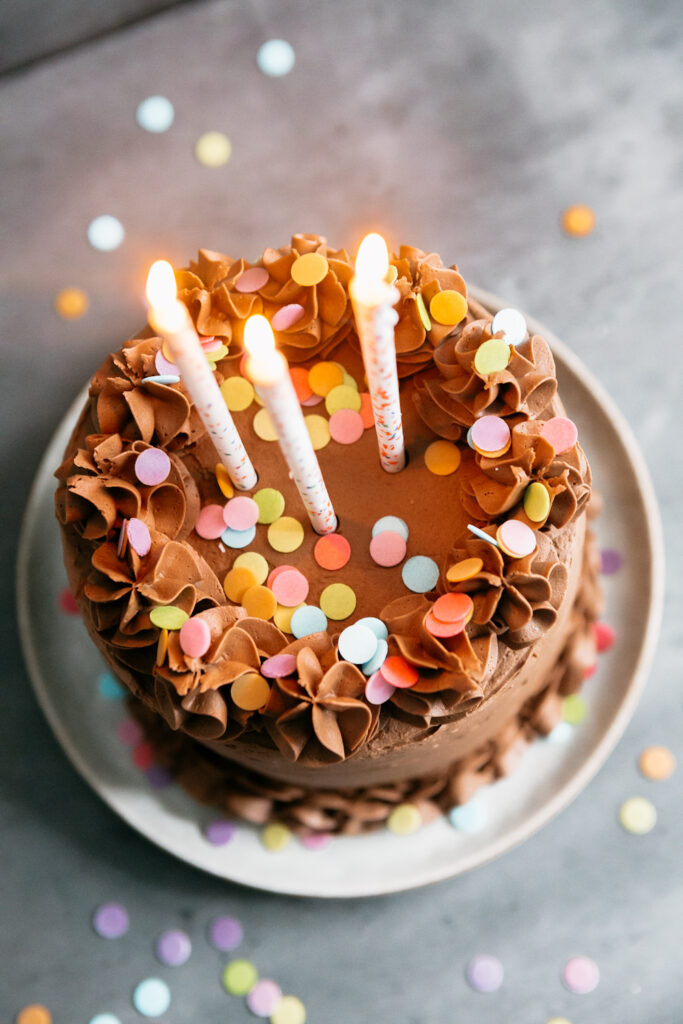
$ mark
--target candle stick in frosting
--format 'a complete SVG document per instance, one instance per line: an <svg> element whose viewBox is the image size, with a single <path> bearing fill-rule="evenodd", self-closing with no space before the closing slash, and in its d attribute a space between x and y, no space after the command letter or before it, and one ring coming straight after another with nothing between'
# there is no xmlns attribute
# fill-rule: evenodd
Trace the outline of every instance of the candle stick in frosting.
<svg viewBox="0 0 683 1024"><path fill-rule="evenodd" d="M179 374L198 412L235 487L242 490L251 490L257 484L257 475L244 447L198 338L187 309L177 298L175 278L171 265L161 259L153 264L148 275L146 292L149 305L148 317L150 325L164 340L178 368Z"/></svg>
<svg viewBox="0 0 683 1024"><path fill-rule="evenodd" d="M273 333L269 323L263 316L253 315L247 321L244 332L244 345L248 355L245 369L272 420L281 449L314 529L319 534L331 533L336 529L337 521L289 372L286 358L276 349Z"/></svg>
<svg viewBox="0 0 683 1024"><path fill-rule="evenodd" d="M371 233L363 239L356 258L355 273L350 285L350 292L370 393L382 467L387 472L396 473L405 467L405 454L394 336L394 327L398 318L393 306L399 297L397 290L385 280L389 266L387 247L381 236Z"/></svg>

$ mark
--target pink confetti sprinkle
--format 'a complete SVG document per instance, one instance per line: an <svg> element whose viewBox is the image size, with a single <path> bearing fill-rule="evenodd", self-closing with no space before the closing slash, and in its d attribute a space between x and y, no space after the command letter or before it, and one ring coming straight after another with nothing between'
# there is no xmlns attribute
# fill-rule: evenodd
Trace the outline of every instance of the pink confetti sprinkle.
<svg viewBox="0 0 683 1024"><path fill-rule="evenodd" d="M224 510L223 506L214 504L205 506L201 510L197 518L195 525L195 531L202 539L211 540L219 538L225 530L226 526L223 514Z"/></svg>
<svg viewBox="0 0 683 1024"><path fill-rule="evenodd" d="M342 409L333 413L329 420L329 428L332 439L339 443L347 445L353 444L361 438L364 432L364 426L362 418L358 412L348 409Z"/></svg>
<svg viewBox="0 0 683 1024"><path fill-rule="evenodd" d="M304 307L297 303L293 303L280 307L272 317L271 324L273 330L280 331L284 331L295 325L301 318L304 314Z"/></svg>
<svg viewBox="0 0 683 1024"><path fill-rule="evenodd" d="M375 705L379 705L389 700L395 691L395 687L391 684L377 671L368 678L365 689L365 696L369 703Z"/></svg>
<svg viewBox="0 0 683 1024"><path fill-rule="evenodd" d="M181 649L189 658L200 658L205 654L211 644L211 636L209 626L202 618L195 616L186 620L179 632L179 641Z"/></svg>
<svg viewBox="0 0 683 1024"><path fill-rule="evenodd" d="M398 565L406 556L406 541L398 532L387 530L374 535L370 543L370 554L375 563L384 567L392 567Z"/></svg>
<svg viewBox="0 0 683 1024"><path fill-rule="evenodd" d="M300 843L307 849L313 851L317 851L326 848L331 841L332 837L329 833L312 833L301 836Z"/></svg>
<svg viewBox="0 0 683 1024"><path fill-rule="evenodd" d="M149 553L152 544L150 532L145 523L139 519L134 517L129 520L127 527L128 542L133 549L140 557L144 557Z"/></svg>
<svg viewBox="0 0 683 1024"><path fill-rule="evenodd" d="M282 991L277 983L269 979L259 979L246 997L247 1004L252 1013L259 1017L265 1018L270 1016L274 1013L282 999Z"/></svg>
<svg viewBox="0 0 683 1024"><path fill-rule="evenodd" d="M142 740L143 735L143 731L138 722L131 718L127 718L120 722L116 731L118 739L127 746L134 746Z"/></svg>
<svg viewBox="0 0 683 1024"><path fill-rule="evenodd" d="M425 618L425 626L428 632L433 636L441 638L449 638L455 636L464 631L465 625L465 618L459 621L443 622L436 618L432 612L428 612Z"/></svg>
<svg viewBox="0 0 683 1024"><path fill-rule="evenodd" d="M315 406L323 401L323 396L320 396L314 393L308 398L301 402L301 406L310 407Z"/></svg>
<svg viewBox="0 0 683 1024"><path fill-rule="evenodd" d="M235 284L235 290L241 293L253 293L265 286L271 277L265 268L259 267L254 267L244 271L237 280Z"/></svg>
<svg viewBox="0 0 683 1024"><path fill-rule="evenodd" d="M595 626L595 639L598 653L605 653L610 650L614 643L616 638L615 630L609 624L602 622L598 622Z"/></svg>
<svg viewBox="0 0 683 1024"><path fill-rule="evenodd" d="M80 614L80 610L71 590L68 587L61 590L58 599L60 610L66 614L75 616Z"/></svg>
<svg viewBox="0 0 683 1024"><path fill-rule="evenodd" d="M292 570L296 567L286 564L274 568L267 577L267 585L272 591L273 587L273 583L281 573L290 570Z"/></svg>
<svg viewBox="0 0 683 1024"><path fill-rule="evenodd" d="M305 576L297 569L291 569L277 575L273 582L271 588L279 604L288 607L295 607L305 601L309 591L309 583Z"/></svg>
<svg viewBox="0 0 683 1024"><path fill-rule="evenodd" d="M269 678L285 677L293 673L296 668L296 659L294 655L290 654L279 654L266 659L261 666L261 672L264 677Z"/></svg>
<svg viewBox="0 0 683 1024"><path fill-rule="evenodd" d="M536 538L534 532L524 523L518 520L508 520L499 527L497 534L497 538L504 548L510 551L513 557L518 558L524 557L532 553L536 548Z"/></svg>
<svg viewBox="0 0 683 1024"><path fill-rule="evenodd" d="M160 448L149 448L140 453L135 462L135 474L140 482L148 486L155 486L165 481L170 473L171 463L168 455Z"/></svg>
<svg viewBox="0 0 683 1024"><path fill-rule="evenodd" d="M553 446L556 454L560 454L572 448L576 444L578 437L578 433L577 428L573 421L565 417L553 417L544 423L541 430L541 436Z"/></svg>
<svg viewBox="0 0 683 1024"><path fill-rule="evenodd" d="M565 986L569 991L578 994L587 994L593 991L599 983L600 976L597 964L589 958L584 956L575 956L566 963L562 973L562 979Z"/></svg>
<svg viewBox="0 0 683 1024"><path fill-rule="evenodd" d="M511 436L509 426L500 416L486 415L475 421L471 429L471 439L474 445L483 452L498 452L508 444Z"/></svg>
<svg viewBox="0 0 683 1024"><path fill-rule="evenodd" d="M221 339L212 336L200 339L201 345L204 352L208 354L217 351L222 347L223 343Z"/></svg>
<svg viewBox="0 0 683 1024"><path fill-rule="evenodd" d="M252 498L245 496L238 496L229 500L223 509L223 518L226 526L237 531L246 531L256 524L260 515L259 505Z"/></svg>
<svg viewBox="0 0 683 1024"><path fill-rule="evenodd" d="M159 375L169 375L178 376L178 369L176 364L168 360L164 355L160 347L155 356L155 367Z"/></svg>

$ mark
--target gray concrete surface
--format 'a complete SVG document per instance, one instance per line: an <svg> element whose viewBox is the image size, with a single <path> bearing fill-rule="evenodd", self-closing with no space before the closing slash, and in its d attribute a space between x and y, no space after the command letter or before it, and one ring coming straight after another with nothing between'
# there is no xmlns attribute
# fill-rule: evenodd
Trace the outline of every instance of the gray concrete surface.
<svg viewBox="0 0 683 1024"><path fill-rule="evenodd" d="M3 829L0 1018L10 1020L27 1001L45 1001L58 1024L80 1024L104 1008L131 1022L130 990L140 978L156 972L171 979L175 999L167 1020L250 1020L241 1001L227 1002L216 981L221 960L200 939L207 919L221 910L234 913L245 923L247 956L306 1002L311 1023L346 1021L493 1024L536 1024L561 1015L575 1024L679 1024L683 1020L681 767L668 783L648 784L637 774L636 755L649 742L664 743L682 755L680 445L683 178L682 25L676 2L468 3L342 0L334 4L257 2L244 6L217 0L179 8L1 81L0 213L5 234L0 321L2 408L2 686L0 802ZM293 230L315 230L350 248L369 224L391 239L431 247L460 264L466 276L547 321L601 379L631 421L651 467L665 523L668 567L667 612L650 685L624 739L597 778L562 816L504 859L426 891L352 903L293 900L237 889L179 863L125 827L71 769L36 706L17 646L11 576L22 509L41 452L72 396L109 349L139 325L144 268L161 253L180 264L198 245L248 253L285 241ZM157 932L180 923L197 939L197 954L179 974L156 966L150 948ZM91 910L109 897L135 908L136 927L118 944L97 941L88 927ZM489 997L469 991L462 973L468 957L481 950L500 956L507 972L503 988ZM135 105L152 92L166 94L176 106L176 124L166 136L146 135L134 125ZM638 840L616 824L617 806L633 793L650 796L660 813L656 830ZM297 51L296 70L285 79L267 79L254 65L257 46L269 37L286 37ZM594 994L580 997L564 991L558 977L563 962L577 952L594 957L603 976ZM120 217L128 233L122 249L105 255L89 248L84 231L91 218L106 211ZM229 134L234 158L220 171L200 167L191 154L196 137L212 127ZM583 241L565 238L557 225L561 209L585 201L597 210L598 228ZM66 324L51 311L54 294L69 283L85 287L93 304L85 319Z"/></svg>

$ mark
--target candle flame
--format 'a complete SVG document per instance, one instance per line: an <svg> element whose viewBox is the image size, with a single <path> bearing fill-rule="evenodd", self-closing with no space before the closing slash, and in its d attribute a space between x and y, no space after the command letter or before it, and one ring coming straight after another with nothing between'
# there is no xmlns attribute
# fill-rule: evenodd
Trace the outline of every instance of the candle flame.
<svg viewBox="0 0 683 1024"><path fill-rule="evenodd" d="M171 264L164 260L157 260L152 265L147 276L146 291L147 301L152 308L159 309L167 308L177 299L177 291L174 273Z"/></svg>
<svg viewBox="0 0 683 1024"><path fill-rule="evenodd" d="M263 315L253 315L247 319L244 330L244 345L250 357L259 362L269 362L275 354L275 341L271 325Z"/></svg>
<svg viewBox="0 0 683 1024"><path fill-rule="evenodd" d="M388 271L389 261L387 246L382 236L376 233L369 233L362 241L358 251L355 266L356 277L364 282L384 281Z"/></svg>

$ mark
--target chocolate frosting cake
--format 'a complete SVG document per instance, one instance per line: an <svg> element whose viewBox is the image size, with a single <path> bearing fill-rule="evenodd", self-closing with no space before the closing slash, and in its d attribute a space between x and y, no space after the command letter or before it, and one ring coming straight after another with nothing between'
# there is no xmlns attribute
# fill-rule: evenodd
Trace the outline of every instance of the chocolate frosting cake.
<svg viewBox="0 0 683 1024"><path fill-rule="evenodd" d="M251 616L223 583L240 552L196 533L200 510L228 502L232 490L216 467L217 455L181 381L169 374L162 341L147 330L108 357L92 379L89 397L57 475L56 503L70 582L94 642L130 692L133 706L163 760L195 796L257 823L278 818L304 829L352 832L378 826L400 802L416 802L424 818L469 798L478 787L509 771L524 743L560 720L562 695L576 691L595 658L592 625L600 610L594 547L584 514L591 492L590 467L578 442L561 444L548 423L566 425L549 345L536 334L510 346L507 366L486 374L477 363L477 352L491 339L505 341L504 331L493 332L492 315L471 298L459 323L440 323L429 311L439 293L467 293L457 268L413 247L402 247L390 264L399 296L395 336L408 464L400 474L388 475L380 468L375 431L367 428L354 444L330 442L316 452L351 558L337 570L319 565L314 534L276 442L254 433L255 401L232 414L260 478L256 489L272 488L284 498L284 513L303 524L303 542L291 553L274 550L263 519L247 549L264 557L269 571L291 564L309 581L308 605L317 605L326 586L341 582L355 595L355 608L320 631L294 638L286 613L271 619ZM334 361L348 386L363 390L364 371L349 298L351 259L318 236L297 235L281 249L267 249L255 263L204 250L177 278L178 291L207 347L219 383L241 375L243 329L248 316L261 312L274 324L277 344L292 366L310 370L322 361ZM411 685L386 686L384 703L375 703L364 667L341 656L338 636L360 619L378 621L388 658L409 669ZM380 567L369 553L373 525L387 515L400 518L408 530L407 557L424 556L439 567L437 585L418 593L406 585L401 565ZM208 646L199 657L183 647L181 631L154 624L158 608L175 608L178 622L198 617L208 625ZM474 446L469 429L488 415L509 427L506 450L490 453ZM447 594L466 595L467 621L457 633L439 627L438 602ZM164 451L170 461L165 479L151 485L140 480L135 463L149 448ZM296 258L314 251L326 259L325 275L316 285L302 286L290 274ZM533 530L534 550L527 554L507 551L498 530L509 519ZM433 472L425 455L438 439L457 449L454 471ZM530 486L542 488L542 515L528 516ZM245 290L243 274L260 267L257 290ZM258 704L235 696L259 692ZM309 414L326 417L322 403Z"/></svg>

